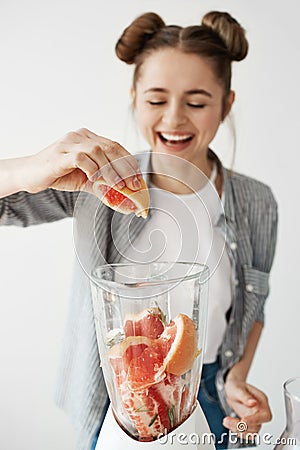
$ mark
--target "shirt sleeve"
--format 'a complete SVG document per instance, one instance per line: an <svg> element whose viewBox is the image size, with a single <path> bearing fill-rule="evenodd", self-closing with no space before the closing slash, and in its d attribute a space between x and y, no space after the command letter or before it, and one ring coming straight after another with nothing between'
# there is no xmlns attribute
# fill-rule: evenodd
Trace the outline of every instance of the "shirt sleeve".
<svg viewBox="0 0 300 450"><path fill-rule="evenodd" d="M254 203L250 216L251 226L251 235L253 254L253 267L261 272L261 277L262 281L266 275L269 280L269 275L271 270L274 258L277 238L278 214L278 208L277 203L269 187L259 201ZM257 308L255 320L264 323L264 312L265 302L269 293L269 288L261 290L260 301Z"/></svg>
<svg viewBox="0 0 300 450"><path fill-rule="evenodd" d="M76 200L79 194L78 192L68 192L51 189L48 189L35 194L31 194L23 191L0 199L0 225L12 225L24 227L57 221L68 217L72 217L73 215Z"/></svg>

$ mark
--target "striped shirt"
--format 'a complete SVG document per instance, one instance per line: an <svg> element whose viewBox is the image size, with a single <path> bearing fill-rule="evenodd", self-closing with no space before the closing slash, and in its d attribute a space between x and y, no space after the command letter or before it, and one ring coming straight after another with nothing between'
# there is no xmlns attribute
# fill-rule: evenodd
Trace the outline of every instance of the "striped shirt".
<svg viewBox="0 0 300 450"><path fill-rule="evenodd" d="M96 265L120 261L129 244L136 238L145 224L144 219L117 213L104 206L96 197L89 194L65 192L48 189L35 194L22 192L0 199L0 225L10 225L27 226L54 221L74 216L74 239L78 258L75 266L70 305L57 384L56 397L57 404L67 412L75 428L77 449L82 450L89 449L101 418L107 395L99 359L94 323L89 281L89 273ZM224 375L240 358L243 353L249 332L255 320L264 323L264 305L269 292L269 275L273 260L275 250L277 227L277 204L269 187L253 179L224 168L214 153L210 150L209 157L215 160L223 176L223 192L225 196L224 210L215 226L225 234L227 250L231 260L234 276L232 280L232 306L227 316L227 326L223 341L219 351L221 366L216 382L220 400L226 414L232 413L226 401L224 391ZM144 174L151 173L151 162L148 154L135 155L139 159L141 169Z"/></svg>

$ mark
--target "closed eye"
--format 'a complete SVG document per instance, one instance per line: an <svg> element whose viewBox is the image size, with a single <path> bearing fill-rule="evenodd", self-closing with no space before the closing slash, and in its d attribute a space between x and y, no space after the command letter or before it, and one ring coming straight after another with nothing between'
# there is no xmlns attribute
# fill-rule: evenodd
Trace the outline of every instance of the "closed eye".
<svg viewBox="0 0 300 450"><path fill-rule="evenodd" d="M156 106L157 105L162 105L166 103L166 101L148 101L149 104L152 105Z"/></svg>
<svg viewBox="0 0 300 450"><path fill-rule="evenodd" d="M188 103L187 105L194 108L203 108L207 105L203 104L196 104Z"/></svg>

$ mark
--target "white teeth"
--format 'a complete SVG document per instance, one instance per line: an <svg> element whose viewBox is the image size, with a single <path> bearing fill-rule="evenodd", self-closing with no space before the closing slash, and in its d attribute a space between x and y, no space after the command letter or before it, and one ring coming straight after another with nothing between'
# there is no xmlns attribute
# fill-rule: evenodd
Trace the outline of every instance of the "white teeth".
<svg viewBox="0 0 300 450"><path fill-rule="evenodd" d="M169 141L183 141L187 139L192 137L192 135L186 135L170 134L161 132L160 135L165 139Z"/></svg>

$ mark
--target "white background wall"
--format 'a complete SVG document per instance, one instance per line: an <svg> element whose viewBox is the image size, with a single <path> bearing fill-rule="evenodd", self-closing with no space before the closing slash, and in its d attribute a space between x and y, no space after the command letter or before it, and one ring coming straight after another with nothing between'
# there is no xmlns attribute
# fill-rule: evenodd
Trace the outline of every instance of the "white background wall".
<svg viewBox="0 0 300 450"><path fill-rule="evenodd" d="M260 179L272 187L279 203L280 218L278 247L271 282L271 293L266 310L266 326L249 380L267 392L275 418L263 428L278 437L284 425L282 384L285 379L300 374L299 345L299 258L300 242L298 228L299 218L299 105L299 4L297 0L275 1L205 0L133 0L129 1L77 0L54 0L46 2L35 0L0 0L0 157L5 158L36 152L68 131L85 126L98 133L121 142L132 152L143 149L143 142L137 138L129 113L129 93L131 70L114 57L114 45L124 27L140 13L151 10L162 14L167 23L191 24L199 22L202 14L212 9L228 10L247 28L251 54L234 68L233 86L238 96L234 109L238 141L236 169ZM41 225L30 229L0 228L0 268L1 284L0 319L0 448L7 450L39 449L46 450L74 449L74 438L71 426L64 414L54 406L52 396L67 308L73 258L72 219L58 223ZM225 129L214 146L225 162L230 160L231 152Z"/></svg>

